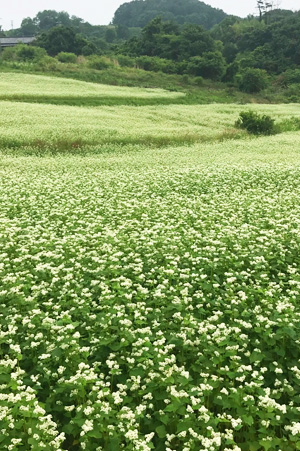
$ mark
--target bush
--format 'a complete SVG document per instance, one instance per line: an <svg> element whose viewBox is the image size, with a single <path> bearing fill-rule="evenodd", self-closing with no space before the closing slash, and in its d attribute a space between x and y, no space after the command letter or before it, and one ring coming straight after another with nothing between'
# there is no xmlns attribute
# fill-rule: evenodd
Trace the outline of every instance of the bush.
<svg viewBox="0 0 300 451"><path fill-rule="evenodd" d="M227 66L226 72L222 79L223 82L234 82L236 76L239 70L239 66L238 62L235 61Z"/></svg>
<svg viewBox="0 0 300 451"><path fill-rule="evenodd" d="M15 61L28 62L39 61L47 55L45 49L38 47L31 46L20 44L18 46L5 48L1 54L1 59L4 61Z"/></svg>
<svg viewBox="0 0 300 451"><path fill-rule="evenodd" d="M204 81L203 77L199 76L193 78L195 79L193 80L195 85L198 86L202 86L204 82Z"/></svg>
<svg viewBox="0 0 300 451"><path fill-rule="evenodd" d="M104 70L108 68L108 67L112 65L111 61L108 58L100 56L93 55L89 58L88 62L88 66L93 69L100 70Z"/></svg>
<svg viewBox="0 0 300 451"><path fill-rule="evenodd" d="M188 73L196 76L200 76L214 80L220 80L224 75L226 71L226 62L224 58L220 52L216 51L217 52L208 52L204 53L201 57L198 56L190 58L187 68Z"/></svg>
<svg viewBox="0 0 300 451"><path fill-rule="evenodd" d="M250 133L256 135L270 135L276 133L275 122L276 121L267 115L260 115L252 111L248 111L246 112L241 112L239 118L235 124L239 128L246 129Z"/></svg>
<svg viewBox="0 0 300 451"><path fill-rule="evenodd" d="M288 69L288 70L279 75L276 81L276 84L285 88L290 86L293 85L299 85L300 83L300 69Z"/></svg>
<svg viewBox="0 0 300 451"><path fill-rule="evenodd" d="M44 56L38 63L36 66L37 69L46 72L57 71L59 68L59 63L56 59L49 56Z"/></svg>
<svg viewBox="0 0 300 451"><path fill-rule="evenodd" d="M170 60L162 58L157 57L145 56L141 56L137 58L137 65L142 69L147 70L145 71L162 72L172 74L177 73L177 70L176 63Z"/></svg>
<svg viewBox="0 0 300 451"><path fill-rule="evenodd" d="M117 55L117 59L120 66L123 67L135 67L136 63L135 58L130 57L130 56L119 54L121 55Z"/></svg>
<svg viewBox="0 0 300 451"><path fill-rule="evenodd" d="M268 76L266 71L260 69L248 68L245 69L237 75L237 80L239 89L244 92L249 93L257 93L265 89L269 85L269 81Z"/></svg>
<svg viewBox="0 0 300 451"><path fill-rule="evenodd" d="M84 56L90 56L97 53L102 53L101 51L99 52L97 47L94 43L90 42L89 43L83 46L81 50L81 54Z"/></svg>
<svg viewBox="0 0 300 451"><path fill-rule="evenodd" d="M71 63L75 64L77 61L77 57L74 53L64 52L60 52L57 56L56 58L61 62L64 63Z"/></svg>
<svg viewBox="0 0 300 451"><path fill-rule="evenodd" d="M47 55L45 49L39 47L35 47L26 45L19 45L16 47L17 51L17 56L19 60L24 61L38 61L40 60Z"/></svg>

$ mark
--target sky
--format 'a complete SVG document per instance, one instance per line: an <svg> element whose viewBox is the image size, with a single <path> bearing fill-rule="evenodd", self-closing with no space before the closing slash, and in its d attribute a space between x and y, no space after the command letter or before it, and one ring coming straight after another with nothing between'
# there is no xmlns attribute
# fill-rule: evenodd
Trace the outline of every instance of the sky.
<svg viewBox="0 0 300 451"><path fill-rule="evenodd" d="M7 2L1 2L0 11L0 25L2 25L4 30L11 28L12 21L15 29L19 26L23 18L28 17L34 17L40 11L47 9L53 9L59 11L66 11L71 15L77 16L93 24L103 25L110 23L117 8L127 0L33 0L11 0ZM222 9L227 13L245 17L249 14L255 14L256 0L204 0L204 2L214 7ZM285 9L300 10L300 5L299 0L278 0L281 8ZM277 0L273 2L276 4Z"/></svg>

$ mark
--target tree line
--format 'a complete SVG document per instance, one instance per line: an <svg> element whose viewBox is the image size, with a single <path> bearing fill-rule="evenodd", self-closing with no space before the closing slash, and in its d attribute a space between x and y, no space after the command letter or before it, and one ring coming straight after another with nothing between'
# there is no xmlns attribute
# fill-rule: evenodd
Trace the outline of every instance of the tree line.
<svg viewBox="0 0 300 451"><path fill-rule="evenodd" d="M36 34L35 46L45 49L51 57L63 52L72 53L76 55L99 55L116 56L124 65L137 66L146 70L184 75L185 74L236 84L243 90L253 92L263 89L271 82L275 82L282 86L288 86L300 83L300 13L286 10L267 10L256 17L252 16L242 19L235 16L227 16L209 30L196 23L179 23L174 20L165 20L162 14L154 18L142 28L133 28L117 22L115 14L114 25L104 26L94 26L75 16L70 16L66 12L42 11L33 19L28 18L23 20L20 29L7 32L7 36ZM173 0L173 9L178 6L177 12L182 12L182 0ZM143 4L152 1L152 5L160 0L146 0ZM161 0L161 4L168 5L168 0Z"/></svg>

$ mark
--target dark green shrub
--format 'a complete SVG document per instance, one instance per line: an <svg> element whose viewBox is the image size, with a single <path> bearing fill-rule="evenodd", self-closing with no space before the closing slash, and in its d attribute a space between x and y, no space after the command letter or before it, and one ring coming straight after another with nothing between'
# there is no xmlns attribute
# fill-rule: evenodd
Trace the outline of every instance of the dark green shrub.
<svg viewBox="0 0 300 451"><path fill-rule="evenodd" d="M56 58L61 62L64 63L73 63L73 64L77 62L77 57L74 53L64 52L60 52L57 56Z"/></svg>
<svg viewBox="0 0 300 451"><path fill-rule="evenodd" d="M90 42L88 43L82 47L81 52L82 55L85 56L89 56L95 54L102 54L102 52L98 50L97 46L94 43Z"/></svg>
<svg viewBox="0 0 300 451"><path fill-rule="evenodd" d="M288 101L292 103L299 103L300 99L300 83L298 84L294 83L296 84L290 84L290 85L286 87L284 94Z"/></svg>
<svg viewBox="0 0 300 451"><path fill-rule="evenodd" d="M300 69L288 69L280 75L277 79L276 83L283 87L288 87L292 85L299 85L300 83Z"/></svg>
<svg viewBox="0 0 300 451"><path fill-rule="evenodd" d="M247 111L245 112L241 112L239 118L235 124L238 128L246 129L250 134L259 135L271 135L277 132L275 125L275 120L270 117L271 116L265 115L261 115L252 111Z"/></svg>
<svg viewBox="0 0 300 451"><path fill-rule="evenodd" d="M239 89L244 92L249 93L257 93L267 88L269 84L269 80L266 71L260 69L250 68L245 69L237 75L237 80Z"/></svg>
<svg viewBox="0 0 300 451"><path fill-rule="evenodd" d="M197 56L190 58L187 68L188 73L195 76L200 76L214 80L220 80L224 75L226 71L226 62L224 58L220 52L216 51L214 52L208 52L204 53L201 57Z"/></svg>
<svg viewBox="0 0 300 451"><path fill-rule="evenodd" d="M19 60L24 61L38 61L47 55L45 49L39 47L35 47L26 45L19 45L16 47L17 51L17 56Z"/></svg>
<svg viewBox="0 0 300 451"><path fill-rule="evenodd" d="M236 76L239 70L239 63L235 61L227 66L226 72L222 79L223 82L234 82Z"/></svg>
<svg viewBox="0 0 300 451"><path fill-rule="evenodd" d="M149 56L141 56L137 58L137 65L142 69L147 70L145 71L162 72L172 74L176 73L177 71L176 63L170 60L162 58Z"/></svg>

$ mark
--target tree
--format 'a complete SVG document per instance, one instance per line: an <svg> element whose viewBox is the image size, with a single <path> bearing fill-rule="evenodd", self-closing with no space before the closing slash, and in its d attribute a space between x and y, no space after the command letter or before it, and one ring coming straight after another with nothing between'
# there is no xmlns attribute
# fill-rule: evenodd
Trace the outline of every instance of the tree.
<svg viewBox="0 0 300 451"><path fill-rule="evenodd" d="M40 32L41 31L45 31L59 25L67 26L71 26L72 22L68 13L64 12L58 12L54 10L45 10L38 13L33 20L37 26Z"/></svg>
<svg viewBox="0 0 300 451"><path fill-rule="evenodd" d="M38 29L38 28L35 22L30 17L26 17L28 18L23 19L20 29L23 36L33 36L37 33Z"/></svg>
<svg viewBox="0 0 300 451"><path fill-rule="evenodd" d="M193 56L201 56L205 52L213 51L216 50L216 44L214 40L209 33L202 26L191 24L186 24L182 29L181 35L179 52L182 59L186 59Z"/></svg>
<svg viewBox="0 0 300 451"><path fill-rule="evenodd" d="M107 29L105 33L105 38L106 42L111 43L115 41L117 37L117 34L115 28L109 27Z"/></svg>
<svg viewBox="0 0 300 451"><path fill-rule="evenodd" d="M220 51L213 52L205 52L202 57L194 57L189 60L188 68L187 69L189 73L196 76L200 76L214 80L221 80L224 75L226 71L226 62Z"/></svg>
<svg viewBox="0 0 300 451"><path fill-rule="evenodd" d="M249 93L257 93L266 88L269 84L268 77L266 71L259 69L251 68L247 68L241 72L238 76L238 86L241 91Z"/></svg>
<svg viewBox="0 0 300 451"><path fill-rule="evenodd" d="M234 61L227 66L225 75L223 76L222 81L225 82L234 82L234 81L239 70L240 69L239 64L237 61Z"/></svg>
<svg viewBox="0 0 300 451"><path fill-rule="evenodd" d="M113 20L113 24L118 25L124 25L128 27L144 27L150 21L159 15L165 20L169 20L177 22L178 24L193 23L204 26L206 29L210 29L216 24L222 21L227 16L222 10L214 8L198 0L136 0L122 4L117 10Z"/></svg>
<svg viewBox="0 0 300 451"><path fill-rule="evenodd" d="M62 26L57 26L42 34L38 37L34 44L41 47L45 49L50 56L54 56L61 52L65 52L74 53L78 55L82 53L82 48L90 43L83 37L75 32L73 28Z"/></svg>
<svg viewBox="0 0 300 451"><path fill-rule="evenodd" d="M128 27L127 27L124 25L121 24L116 27L117 38L121 40L125 40L129 38L130 35Z"/></svg>

